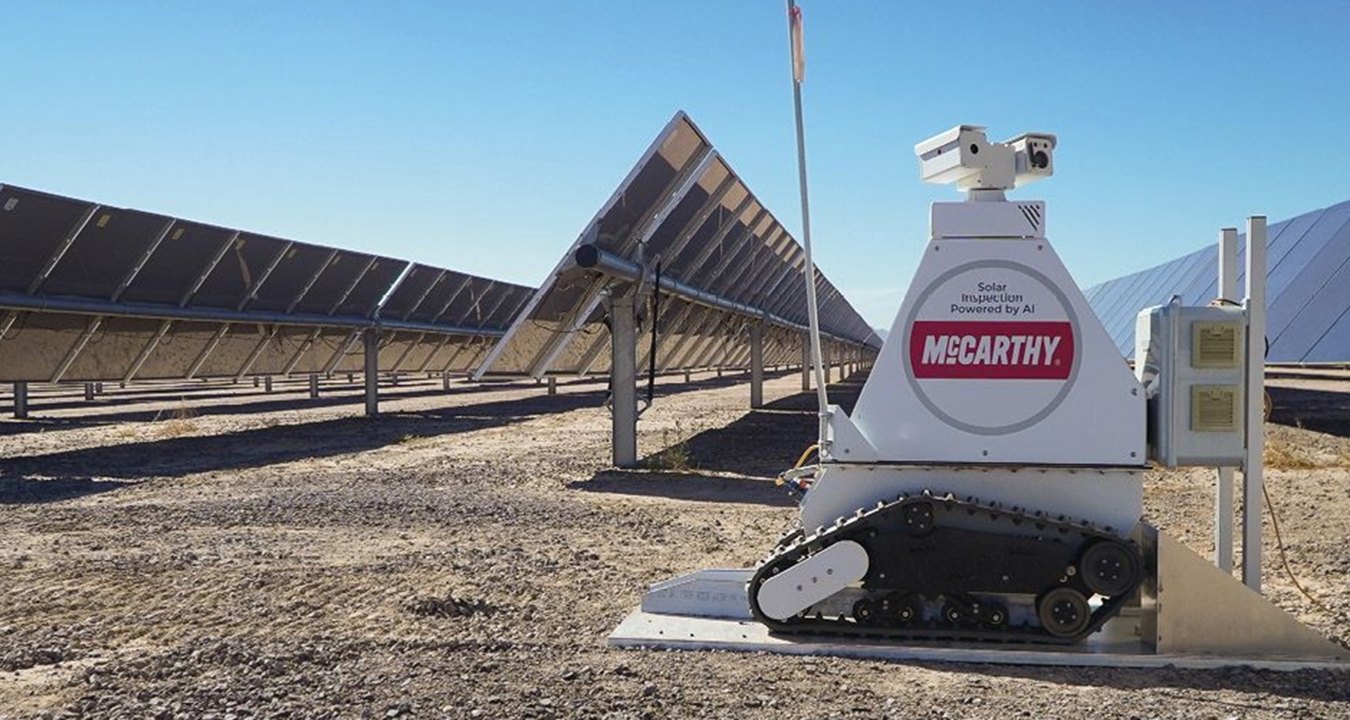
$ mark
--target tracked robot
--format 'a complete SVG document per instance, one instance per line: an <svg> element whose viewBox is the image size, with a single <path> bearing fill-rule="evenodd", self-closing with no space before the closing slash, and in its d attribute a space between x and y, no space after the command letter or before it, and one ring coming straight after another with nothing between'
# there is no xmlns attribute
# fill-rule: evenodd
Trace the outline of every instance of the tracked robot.
<svg viewBox="0 0 1350 720"><path fill-rule="evenodd" d="M990 143L982 127L962 124L915 146L922 179L964 190L965 201L934 203L923 257L852 413L823 403L816 460L785 473L780 480L800 497L800 521L752 568L701 570L656 584L609 638L622 647L713 648L977 661L1204 667L1261 662L1270 667L1347 667L1350 655L1259 595L1261 452L1265 252L1248 253L1246 299L1236 302L1237 232L1221 232L1218 299L1203 306L1183 306L1179 298L1138 313L1131 369L1046 238L1046 206L1040 201L1009 200L1006 192L1053 175L1056 137L1038 133ZM1141 503L1148 464L1220 468L1216 517L1231 522L1233 469L1244 470L1244 540L1243 583L1145 522ZM1265 247L1265 219L1256 215L1247 222L1253 248ZM1232 538L1216 527L1216 545L1231 547Z"/></svg>
<svg viewBox="0 0 1350 720"><path fill-rule="evenodd" d="M788 473L785 481L801 495L801 527L785 537L756 570L747 588L753 616L777 632L1072 643L1089 635L1119 610L1143 579L1143 557L1130 536L1141 516L1145 445L1145 392L1045 237L1045 203L1007 200L1006 191L1052 175L1055 136L1029 133L1002 143L988 141L983 127L960 125L915 147L925 181L956 184L968 198L932 205L930 242L875 366L851 415L831 406L819 463Z"/></svg>

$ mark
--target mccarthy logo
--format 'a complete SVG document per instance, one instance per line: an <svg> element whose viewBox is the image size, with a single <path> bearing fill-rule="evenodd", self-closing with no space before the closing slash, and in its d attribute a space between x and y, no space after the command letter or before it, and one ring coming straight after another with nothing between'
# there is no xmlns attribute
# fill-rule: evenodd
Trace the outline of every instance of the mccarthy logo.
<svg viewBox="0 0 1350 720"><path fill-rule="evenodd" d="M1048 335L954 335L929 335L924 341L922 364L973 365L992 365L996 366L1015 365L1054 365L1056 352L1063 337Z"/></svg>
<svg viewBox="0 0 1350 720"><path fill-rule="evenodd" d="M1072 328L1069 322L1031 321L915 321L910 329L909 358L915 377L921 379L996 379L1061 380L1069 378L1075 352Z"/></svg>

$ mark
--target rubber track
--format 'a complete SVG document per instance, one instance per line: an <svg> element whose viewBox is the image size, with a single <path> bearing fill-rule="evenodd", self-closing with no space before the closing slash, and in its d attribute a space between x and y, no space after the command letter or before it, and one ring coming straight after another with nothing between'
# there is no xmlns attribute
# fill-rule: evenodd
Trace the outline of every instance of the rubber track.
<svg viewBox="0 0 1350 720"><path fill-rule="evenodd" d="M772 568L788 561L794 563L835 542L850 539L871 529L875 521L885 514L902 512L905 505L922 502L944 505L947 510L964 509L1007 520L1016 524L1029 523L1048 541L1054 536L1072 533L1084 536L1084 542L1093 537L1121 541L1119 537L1099 529L1084 521L1078 523L1019 508L1007 508L997 504L982 504L972 497L962 500L950 495L938 495L926 490L921 495L901 496L892 502L880 503L869 510L860 509L852 516L839 519L833 526L808 534L802 533L794 543L779 547L758 566L747 587L752 614L773 632L783 634L839 635L871 638L1034 643L1061 645L1072 645L1098 631L1134 594L1143 578L1142 565L1139 579L1130 589L1104 601L1092 616L1085 629L1073 637L1060 637L1052 635L1039 626L1010 626L997 630L979 627L964 627L933 624L903 626L865 625L843 618L796 616L784 622L770 618L761 612L757 600L757 592Z"/></svg>

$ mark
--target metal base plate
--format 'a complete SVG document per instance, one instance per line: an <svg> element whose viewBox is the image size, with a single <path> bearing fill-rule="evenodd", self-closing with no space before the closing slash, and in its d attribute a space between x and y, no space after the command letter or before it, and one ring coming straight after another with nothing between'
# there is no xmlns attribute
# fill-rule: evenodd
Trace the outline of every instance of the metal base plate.
<svg viewBox="0 0 1350 720"><path fill-rule="evenodd" d="M1151 653L1137 637L1123 635L1118 630L1136 623L1110 621L1103 630L1082 643L1074 646L1053 646L1011 643L994 646L959 643L935 643L908 645L825 637L791 637L770 635L766 627L754 621L658 614L634 610L609 636L609 645L622 648L638 648L756 652L796 655L824 655L863 659L926 662L948 662L1054 666L1209 669L1236 666L1288 671L1312 668L1350 670L1350 663L1337 662Z"/></svg>
<svg viewBox="0 0 1350 720"><path fill-rule="evenodd" d="M1067 646L1026 643L913 642L909 644L844 637L771 635L766 627L752 619L745 592L753 570L743 568L701 570L657 583L643 598L641 607L629 615L609 637L610 644L618 647L765 652L895 660L1069 666L1157 668L1168 666L1199 669L1239 666L1279 670L1315 668L1350 671L1350 653L1321 636L1176 541L1141 522L1143 548L1149 569L1139 601L1128 606L1082 643Z"/></svg>

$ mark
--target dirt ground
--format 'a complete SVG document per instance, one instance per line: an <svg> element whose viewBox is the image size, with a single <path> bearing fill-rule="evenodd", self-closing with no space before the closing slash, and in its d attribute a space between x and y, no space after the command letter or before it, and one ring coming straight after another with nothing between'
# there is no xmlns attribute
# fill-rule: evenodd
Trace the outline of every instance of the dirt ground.
<svg viewBox="0 0 1350 720"><path fill-rule="evenodd" d="M36 421L0 420L0 718L511 717L1278 718L1350 717L1350 673L1326 671L1154 671L899 663L758 655L614 650L605 638L650 583L699 567L751 565L792 522L795 504L770 482L813 438L814 402L793 374L774 375L766 386L767 409L748 413L745 378L668 377L640 424L640 453L691 471L611 471L603 385L565 382L553 397L531 383L481 387L425 381L392 389L381 419L360 418L351 386L329 390L316 402L297 384L262 397L249 387L209 384L115 391L90 404L70 395L34 397ZM1291 567L1318 604L1300 594L1286 577L1267 514L1265 568L1269 597L1330 637L1350 638L1350 383L1340 374L1271 378L1277 410L1267 431L1272 465L1267 477ZM1147 516L1201 553L1211 553L1213 479L1208 472L1150 472L1146 493ZM847 406L863 378L857 375L831 389Z"/></svg>

